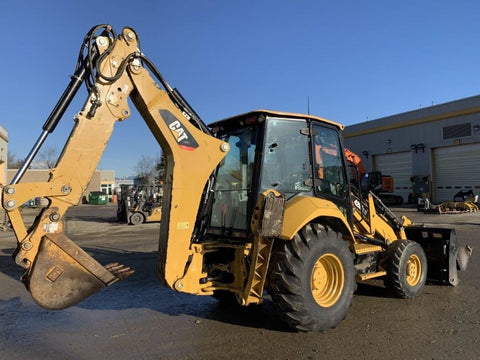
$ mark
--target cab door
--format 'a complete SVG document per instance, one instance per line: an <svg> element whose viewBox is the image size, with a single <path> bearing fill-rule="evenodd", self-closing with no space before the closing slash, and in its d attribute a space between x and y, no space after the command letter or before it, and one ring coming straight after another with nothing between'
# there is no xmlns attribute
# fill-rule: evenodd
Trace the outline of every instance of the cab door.
<svg viewBox="0 0 480 360"><path fill-rule="evenodd" d="M335 203L351 223L350 193L346 163L343 147L340 135L337 129L324 123L313 121L311 123L311 144L313 175L313 186L315 196L327 199Z"/></svg>

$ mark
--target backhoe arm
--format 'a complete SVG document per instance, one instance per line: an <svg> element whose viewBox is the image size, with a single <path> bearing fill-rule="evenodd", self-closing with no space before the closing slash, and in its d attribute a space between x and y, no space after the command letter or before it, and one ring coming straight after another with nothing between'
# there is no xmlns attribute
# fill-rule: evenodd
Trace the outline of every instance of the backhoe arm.
<svg viewBox="0 0 480 360"><path fill-rule="evenodd" d="M92 177L113 130L115 122L128 118L131 114L127 100L130 98L149 127L165 154L167 166L159 247L160 255L159 277L169 286L179 288L181 284L195 283L192 292L201 291L201 272L191 272L197 274L195 279L185 277L189 266L195 266L195 248L192 244L192 235L204 188L213 171L229 150L228 145L206 133L206 127L178 94L169 87L150 62L139 52L136 33L128 27L118 36L91 36L86 46L89 54L80 63L87 69L87 83L90 93L83 109L77 114L72 132L61 154L46 183L20 183L21 173L12 184L4 188L2 204L8 214L18 242L14 255L16 263L25 268L23 281L38 304L49 309L60 309L73 305L102 288L110 285L131 273L130 269L117 264L102 266L81 249L63 233L63 219L68 208L78 204ZM20 214L19 206L34 197L46 197L50 204L41 211L28 231ZM142 64L148 65L166 89L162 90ZM50 124L47 133L57 124Z"/></svg>

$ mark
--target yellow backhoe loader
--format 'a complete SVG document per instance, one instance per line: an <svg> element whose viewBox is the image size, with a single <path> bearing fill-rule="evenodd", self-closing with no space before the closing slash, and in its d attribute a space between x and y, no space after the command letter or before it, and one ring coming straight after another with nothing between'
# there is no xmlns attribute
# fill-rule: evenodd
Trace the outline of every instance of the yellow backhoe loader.
<svg viewBox="0 0 480 360"><path fill-rule="evenodd" d="M347 313L358 281L381 277L397 296L408 298L419 295L428 279L453 286L458 282L456 262L458 246L453 229L432 228L412 224L405 218L398 219L370 194L362 196L356 193L349 180L339 124L316 116L261 110L238 115L206 126L176 89L172 88L140 49L138 37L134 29L126 28L118 35L110 25L98 25L88 32L82 44L74 76L46 122L38 139L11 183L3 188L2 205L8 214L18 242L13 258L25 270L22 280L36 302L47 309L62 309L73 305L103 288L131 274L132 270L120 264L101 265L63 233L63 220L68 208L78 204L95 170L116 122L125 120L132 114L127 99L132 102L162 148L166 161L166 168L159 241L158 276L166 286L176 291L224 298L228 294L242 305L262 303L265 293L270 294L281 318L292 328L301 331L321 331L337 326ZM89 94L83 109L77 114L72 132L47 182L25 183L20 180L48 134L52 132L82 83L86 84ZM19 206L34 197L46 197L50 204L39 213L30 229L26 229Z"/></svg>

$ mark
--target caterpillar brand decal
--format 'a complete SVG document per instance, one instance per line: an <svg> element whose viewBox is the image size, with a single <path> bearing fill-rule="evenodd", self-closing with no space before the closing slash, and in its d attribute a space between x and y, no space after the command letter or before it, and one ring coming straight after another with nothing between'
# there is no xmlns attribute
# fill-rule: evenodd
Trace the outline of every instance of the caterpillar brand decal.
<svg viewBox="0 0 480 360"><path fill-rule="evenodd" d="M182 124L170 111L166 110L160 110L160 115L164 120L171 131L177 142L180 148L190 151L195 150L199 146L198 144L191 134Z"/></svg>

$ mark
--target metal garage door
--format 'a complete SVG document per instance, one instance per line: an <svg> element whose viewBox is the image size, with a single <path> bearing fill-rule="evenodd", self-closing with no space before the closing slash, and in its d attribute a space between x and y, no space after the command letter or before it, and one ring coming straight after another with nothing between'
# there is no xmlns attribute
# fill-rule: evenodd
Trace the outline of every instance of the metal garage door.
<svg viewBox="0 0 480 360"><path fill-rule="evenodd" d="M390 154L376 155L374 157L374 169L382 172L382 175L389 175L393 177L395 189L394 193L403 197L405 203L408 201L408 196L411 191L411 184L410 179L412 175L412 154L409 150L409 152L394 153Z"/></svg>
<svg viewBox="0 0 480 360"><path fill-rule="evenodd" d="M480 193L480 144L472 144L470 145L463 145L434 149L434 171L435 197L434 201L438 202L447 201L453 201L454 195L462 189L471 190L478 196Z"/></svg>

